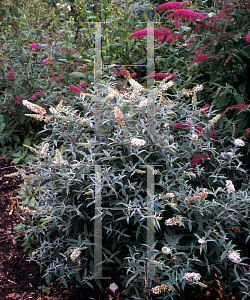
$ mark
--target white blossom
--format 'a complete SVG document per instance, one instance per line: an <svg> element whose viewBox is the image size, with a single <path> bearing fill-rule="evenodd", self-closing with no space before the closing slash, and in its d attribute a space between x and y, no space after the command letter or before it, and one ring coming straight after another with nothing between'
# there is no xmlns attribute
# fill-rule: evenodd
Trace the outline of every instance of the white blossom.
<svg viewBox="0 0 250 300"><path fill-rule="evenodd" d="M235 139L234 142L235 146L239 146L242 147L246 144L245 143L242 139Z"/></svg>
<svg viewBox="0 0 250 300"><path fill-rule="evenodd" d="M182 217L180 214L179 216L178 216L171 218L170 218L165 221L165 225L170 226L176 225L180 226L184 226L182 222L181 223Z"/></svg>
<svg viewBox="0 0 250 300"><path fill-rule="evenodd" d="M201 279L201 275L198 273L192 272L188 272L190 273L186 273L183 278L184 279L190 282L199 281Z"/></svg>
<svg viewBox="0 0 250 300"><path fill-rule="evenodd" d="M113 284L110 284L109 288L114 294L115 292L118 288L118 287L115 283L111 283Z"/></svg>
<svg viewBox="0 0 250 300"><path fill-rule="evenodd" d="M201 238L203 239L199 239L198 242L198 243L202 245L205 244L206 244L206 243L205 239Z"/></svg>
<svg viewBox="0 0 250 300"><path fill-rule="evenodd" d="M239 252L233 251L229 251L228 253L228 257L232 262L237 263L237 264L241 262L241 258Z"/></svg>
<svg viewBox="0 0 250 300"><path fill-rule="evenodd" d="M135 90L140 91L144 90L144 87L136 81L134 79L130 78L129 77L129 82L130 84Z"/></svg>
<svg viewBox="0 0 250 300"><path fill-rule="evenodd" d="M234 157L234 153L230 151L231 152L222 152L221 155L224 159L228 158L225 156L228 155L232 158Z"/></svg>
<svg viewBox="0 0 250 300"><path fill-rule="evenodd" d="M46 110L42 107L40 107L40 106L33 103L27 100L23 100L22 102L24 106L25 106L30 110L40 115L44 116L46 114Z"/></svg>
<svg viewBox="0 0 250 300"><path fill-rule="evenodd" d="M226 180L226 185L227 191L230 195L230 193L234 193L235 192L235 188L233 182L230 180Z"/></svg>
<svg viewBox="0 0 250 300"><path fill-rule="evenodd" d="M174 198L175 196L175 194L173 193L167 193L163 195L163 199L165 199L168 198L166 199L170 198Z"/></svg>
<svg viewBox="0 0 250 300"><path fill-rule="evenodd" d="M162 126L165 127L166 129L170 128L170 125L168 123L166 123Z"/></svg>
<svg viewBox="0 0 250 300"><path fill-rule="evenodd" d="M172 253L172 249L168 247L164 246L163 248L162 246L162 252L166 254L171 254Z"/></svg>
<svg viewBox="0 0 250 300"><path fill-rule="evenodd" d="M157 287L152 288L152 292L155 294L160 294L161 292L161 290L159 286L155 286Z"/></svg>
<svg viewBox="0 0 250 300"><path fill-rule="evenodd" d="M74 261L79 257L81 252L79 248L75 248L71 254L70 257L72 261Z"/></svg>
<svg viewBox="0 0 250 300"><path fill-rule="evenodd" d="M139 147L142 146L144 146L146 142L144 141L146 140L135 138L134 137L131 141L131 145Z"/></svg>
<svg viewBox="0 0 250 300"><path fill-rule="evenodd" d="M197 134L193 134L195 135L192 135L191 139L195 140L198 139L198 135Z"/></svg>
<svg viewBox="0 0 250 300"><path fill-rule="evenodd" d="M220 119L221 115L222 114L219 114L217 115L213 118L210 120L209 119L209 123L213 125L213 124L218 123L216 122Z"/></svg>

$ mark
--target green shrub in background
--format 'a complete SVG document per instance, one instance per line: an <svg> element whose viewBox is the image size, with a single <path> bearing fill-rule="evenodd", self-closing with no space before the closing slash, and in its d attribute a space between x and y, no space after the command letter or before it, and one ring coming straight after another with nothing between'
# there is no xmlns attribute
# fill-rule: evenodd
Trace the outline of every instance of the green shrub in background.
<svg viewBox="0 0 250 300"><path fill-rule="evenodd" d="M198 284L202 287L216 278L216 274L223 274L223 284L227 291L235 290L241 293L244 300L249 294L249 273L246 261L246 248L249 244L249 207L248 176L241 166L239 148L245 145L244 139L229 138L230 144L224 148L223 139L217 135L217 123L221 116L215 114L210 106L200 107L197 97L203 87L199 85L190 90L178 90L175 83L167 78L154 88L155 100L154 135L148 134L147 123L147 102L145 87L128 77L130 88L123 92L113 89L113 80L102 81L101 91L89 89L89 93L82 93L75 102L82 105L82 113L70 109L61 102L55 107L49 106L50 115L43 108L26 101L22 103L31 110L34 118L46 121L43 129L51 134L38 146L31 148L36 157L35 161L29 163L25 171L20 170L26 183L21 192L24 197L27 186L31 187L35 200L23 202L23 209L29 213L29 221L24 229L26 242L33 237L38 244L37 248L29 243L30 251L29 260L37 262L43 270L48 284L55 278L60 278L66 286L69 279L78 284L83 284L93 273L94 256L95 164L102 167L102 208L119 208L120 210L102 209L103 244L102 248L103 258L102 265L103 271L117 272L124 280L124 294L134 299L177 299L187 284ZM155 223L155 259L148 261L146 255L146 222L147 218L153 218ZM147 165L154 165L154 216L147 215ZM101 93L101 110L99 117L99 131L102 135L93 134L96 109L96 97ZM156 275L159 279L145 277L149 264L156 266ZM96 280L100 287L102 282Z"/></svg>
<svg viewBox="0 0 250 300"><path fill-rule="evenodd" d="M42 127L42 123L38 120L30 119L25 116L28 112L27 108L22 105L22 100L28 100L45 107L47 103L57 105L61 99L65 104L72 105L75 98L75 94L80 93L88 84L85 80L89 81L88 77L93 80L90 70L87 66L87 63L83 61L82 56L79 51L69 46L67 39L70 33L70 29L65 31L60 24L56 25L58 21L55 9L50 12L56 27L55 29L53 23L50 28L43 27L51 21L41 21L43 14L49 9L45 9L40 2L23 7L20 5L19 9L23 13L22 18L11 21L11 31L7 30L1 32L0 38L1 42L0 70L0 88L1 112L4 116L5 126L5 131L13 132L12 136L6 135L2 141L3 146L0 152L4 152L15 149L15 157L26 139L33 143L41 138L38 134ZM37 8L42 16L38 16L34 21L31 17L32 25L25 19ZM3 20L1 26L4 28Z"/></svg>
<svg viewBox="0 0 250 300"><path fill-rule="evenodd" d="M221 1L208 1L170 2L164 3L156 7L157 14L155 20L161 15L161 24L155 24L158 31L160 27L165 29L155 42L156 72L168 72L171 70L179 75L181 85L187 88L191 87L193 83L202 82L204 85L203 97L207 103L215 105L221 112L232 105L245 104L249 104L249 61L250 57L249 18L249 1L239 1L235 0ZM249 115L245 113L235 114L232 111L227 115L229 122L234 123L234 132L239 138L249 127ZM146 25L132 34L131 38L136 39L140 39L139 45L145 44ZM249 148L243 147L243 155L242 160L249 165Z"/></svg>

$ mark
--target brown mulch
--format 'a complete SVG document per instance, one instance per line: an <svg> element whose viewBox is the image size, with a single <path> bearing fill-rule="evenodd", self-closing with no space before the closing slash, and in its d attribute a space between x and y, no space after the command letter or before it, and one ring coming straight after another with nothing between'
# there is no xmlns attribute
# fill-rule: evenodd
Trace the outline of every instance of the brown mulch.
<svg viewBox="0 0 250 300"><path fill-rule="evenodd" d="M71 283L67 289L61 282L55 281L50 286L50 294L43 293L38 287L46 284L44 279L40 273L40 268L35 262L27 263L28 251L23 253L22 241L22 237L18 237L17 233L13 228L22 222L22 218L26 218L25 214L21 212L18 206L17 190L22 181L20 177L6 177L3 175L17 172L14 166L5 155L0 155L0 300L5 299L18 299L22 300L31 299L43 300L41 299L66 300L88 299L95 300L121 300L127 297L121 296L122 280L121 278L114 276L109 280L102 281L103 289L101 292L98 288L93 289L88 286L76 287ZM240 297L235 293L226 294L220 283L222 277L216 277L218 279L208 284L208 287L200 291L199 287L195 289L191 287L187 287L181 299L186 300L194 299L201 300L205 299L232 300L240 300ZM115 294L109 290L110 283L116 283L119 287Z"/></svg>
<svg viewBox="0 0 250 300"><path fill-rule="evenodd" d="M17 190L22 181L20 177L5 177L4 175L16 172L14 165L10 163L6 156L0 154L0 300L5 299L19 299L23 300L30 299L35 299L39 300L46 299L51 299L55 300L60 299L70 300L85 299L103 300L118 299L124 299L120 296L121 278L113 278L104 282L102 291L97 289L92 290L89 286L76 287L69 283L69 288L67 288L61 283L56 281L50 285L50 294L43 293L38 287L44 285L46 286L45 280L40 273L40 267L34 262L29 263L27 260L28 255L28 251L24 253L22 245L22 237L17 237L17 232L13 228L22 222L21 218L25 218L25 214L20 211L17 204L18 199L15 197L18 195ZM110 283L116 283L119 287L115 294L109 290Z"/></svg>

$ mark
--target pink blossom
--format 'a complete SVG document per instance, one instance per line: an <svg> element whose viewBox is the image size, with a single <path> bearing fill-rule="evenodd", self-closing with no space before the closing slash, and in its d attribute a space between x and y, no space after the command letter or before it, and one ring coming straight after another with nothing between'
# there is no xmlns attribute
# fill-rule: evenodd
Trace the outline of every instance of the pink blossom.
<svg viewBox="0 0 250 300"><path fill-rule="evenodd" d="M7 60L10 59L6 56L2 56L1 59L3 60Z"/></svg>
<svg viewBox="0 0 250 300"><path fill-rule="evenodd" d="M38 91L40 92L37 92L33 95L31 96L31 100L34 101L39 97L40 97L45 94L44 93L43 91Z"/></svg>
<svg viewBox="0 0 250 300"><path fill-rule="evenodd" d="M182 2L167 2L169 3L165 3L156 7L156 10L164 10L162 9L171 10L176 10L180 9L185 8L188 6L188 3Z"/></svg>
<svg viewBox="0 0 250 300"><path fill-rule="evenodd" d="M21 99L22 101L22 96L21 95L17 95L15 99L15 104L20 104Z"/></svg>
<svg viewBox="0 0 250 300"><path fill-rule="evenodd" d="M195 156L191 161L191 166L193 169L196 165L197 164L201 162L202 161L202 157L198 156ZM211 155L211 153L205 153L203 156L205 160L209 159L209 158Z"/></svg>
<svg viewBox="0 0 250 300"><path fill-rule="evenodd" d="M174 123L173 126L174 124L174 128L179 129L183 129L189 127L188 125L180 123Z"/></svg>
<svg viewBox="0 0 250 300"><path fill-rule="evenodd" d="M197 164L201 162L202 160L202 158L198 156L195 156L191 161L191 166L193 169L196 165Z"/></svg>
<svg viewBox="0 0 250 300"><path fill-rule="evenodd" d="M175 25L176 27L180 25L182 25L181 18L192 21L192 22L199 21L203 22L205 18L207 15L207 13L201 13L195 12L191 10L187 9L178 9L180 10L176 10L168 15L167 16L166 18L169 18L174 17L175 19Z"/></svg>
<svg viewBox="0 0 250 300"><path fill-rule="evenodd" d="M38 48L37 43L32 43L29 48L29 50L35 49L36 50L37 50L37 46Z"/></svg>
<svg viewBox="0 0 250 300"><path fill-rule="evenodd" d="M250 110L249 105L245 104L239 104L237 105L231 105L231 106L226 108L225 111L220 115L222 116L230 110L235 110L233 109L238 110L244 110L242 111L249 112Z"/></svg>
<svg viewBox="0 0 250 300"><path fill-rule="evenodd" d="M120 75L125 76L127 74L131 75L130 76L130 77L134 77L138 75L137 74L136 72L132 73L131 73L127 70L119 70L119 71L115 69L116 70L113 70L111 71L117 75Z"/></svg>
<svg viewBox="0 0 250 300"><path fill-rule="evenodd" d="M145 28L147 29L142 29L138 31L135 32L128 37L133 38L139 38L143 36L147 36L147 32L149 35L153 35L154 33L154 37L157 38L158 41L162 41L165 37L165 42L173 42L173 40L177 38L182 37L182 34L178 33L174 33L168 28L154 29L154 32L152 28Z"/></svg>
<svg viewBox="0 0 250 300"><path fill-rule="evenodd" d="M199 56L194 57L192 61L189 63L188 68L189 69L194 63L207 61L208 63L209 59L209 56L206 54L202 54L202 53L198 55Z"/></svg>
<svg viewBox="0 0 250 300"><path fill-rule="evenodd" d="M203 127L199 125L195 125L196 133L199 133L203 131Z"/></svg>
<svg viewBox="0 0 250 300"><path fill-rule="evenodd" d="M139 38L143 36L147 36L147 32L149 35L153 35L153 33L155 37L158 38L162 36L164 34L166 35L172 33L171 29L168 28L154 29L154 32L152 28L144 28L146 29L142 29L135 32L128 37L133 38Z"/></svg>
<svg viewBox="0 0 250 300"><path fill-rule="evenodd" d="M93 111L90 111L89 114L91 116L96 116Z"/></svg>
<svg viewBox="0 0 250 300"><path fill-rule="evenodd" d="M70 90L74 91L76 93L81 93L81 89L80 88L73 85L71 85L69 86Z"/></svg>
<svg viewBox="0 0 250 300"><path fill-rule="evenodd" d="M167 77L169 77L170 81L172 79L174 79L172 78L178 75L176 74L162 73L154 73L154 77L163 79ZM170 77L168 76L172 76Z"/></svg>
<svg viewBox="0 0 250 300"><path fill-rule="evenodd" d="M137 73L135 71L134 73L130 73L130 77L136 77L137 75Z"/></svg>
<svg viewBox="0 0 250 300"><path fill-rule="evenodd" d="M7 77L8 77L8 80L10 80L17 74L14 72L10 72L12 73L9 73Z"/></svg>
<svg viewBox="0 0 250 300"><path fill-rule="evenodd" d="M250 33L247 33L246 38L246 42L249 43L250 43Z"/></svg>
<svg viewBox="0 0 250 300"><path fill-rule="evenodd" d="M164 40L164 42L167 42L172 43L174 40L175 39L182 37L182 34L178 33L171 33L168 35L167 35L163 33L161 34L159 34L158 38L158 42L160 42Z"/></svg>
<svg viewBox="0 0 250 300"><path fill-rule="evenodd" d="M210 130L209 133L209 137L216 140L218 139L218 135L216 134L214 130Z"/></svg>
<svg viewBox="0 0 250 300"><path fill-rule="evenodd" d="M207 104L206 105L199 109L197 110L200 111L202 113L204 113L208 111L209 111L210 106L211 105Z"/></svg>
<svg viewBox="0 0 250 300"><path fill-rule="evenodd" d="M53 63L54 59L52 58L50 58L46 60L41 64L51 64L52 61Z"/></svg>
<svg viewBox="0 0 250 300"><path fill-rule="evenodd" d="M120 70L117 74L119 75L123 75L124 76L130 72L127 70Z"/></svg>
<svg viewBox="0 0 250 300"><path fill-rule="evenodd" d="M199 31L203 25L203 24L201 21L194 29L193 33L195 33Z"/></svg>
<svg viewBox="0 0 250 300"><path fill-rule="evenodd" d="M79 87L89 86L89 84L85 82L83 82L79 84L76 85Z"/></svg>
<svg viewBox="0 0 250 300"><path fill-rule="evenodd" d="M233 55L234 54L230 53L224 63L224 66L226 66L228 62L232 59Z"/></svg>

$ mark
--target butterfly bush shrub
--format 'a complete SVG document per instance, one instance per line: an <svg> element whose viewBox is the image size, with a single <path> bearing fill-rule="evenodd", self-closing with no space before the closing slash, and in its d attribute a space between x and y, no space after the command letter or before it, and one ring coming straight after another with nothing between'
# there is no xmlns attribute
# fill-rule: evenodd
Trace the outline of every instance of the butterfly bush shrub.
<svg viewBox="0 0 250 300"><path fill-rule="evenodd" d="M161 24L154 22L155 30L155 46L156 68L157 72L174 70L178 64L178 74L180 84L187 88L194 83L200 82L204 82L203 98L210 104L214 105L222 112L232 105L249 105L249 95L250 91L249 84L250 73L249 64L250 55L249 20L249 0L240 1L236 0L214 1L172 1L158 5L156 8L156 21L160 17ZM231 112L226 115L231 125L231 132L235 132L235 136L240 137L249 127L249 114L243 113L236 113ZM129 36L134 41L138 41L140 45L146 43L147 30L145 26L139 28ZM244 163L250 164L247 147L243 147L242 152L245 155L241 158Z"/></svg>
<svg viewBox="0 0 250 300"><path fill-rule="evenodd" d="M129 88L120 92L112 87L115 83L111 77L87 93L81 93L76 100L82 104L82 111L77 114L60 103L49 108L50 113L28 101L22 102L31 112L30 116L45 122L44 130L50 133L40 145L29 148L36 154L36 161L30 162L25 171L19 169L25 181L32 189L35 201L22 207L29 214L29 221L24 231L27 240L33 236L38 242L37 246L30 249L29 260L37 262L43 270L48 283L57 277L66 284L70 279L78 284L86 283L86 276L94 276L94 228L97 166L101 167L101 205L103 272L117 272L124 280L124 294L130 297L153 299L173 299L182 293L186 284L198 284L204 287L216 278L216 274L223 274L225 288L229 290L236 288L246 295L248 291L249 275L245 249L249 242L249 207L248 176L241 166L239 148L245 143L244 139L230 138L230 145L223 150L221 138L216 135L218 116L209 105L202 107L197 100L197 95L203 89L201 84L189 90L178 90L175 83L167 77L149 91L132 78L127 77ZM154 221L155 249L151 249L155 255L148 260L147 243L147 219ZM147 175L154 176L153 213L149 214ZM155 277L147 278L147 269L151 266L155 267ZM153 100L154 104L153 131L149 129Z"/></svg>

